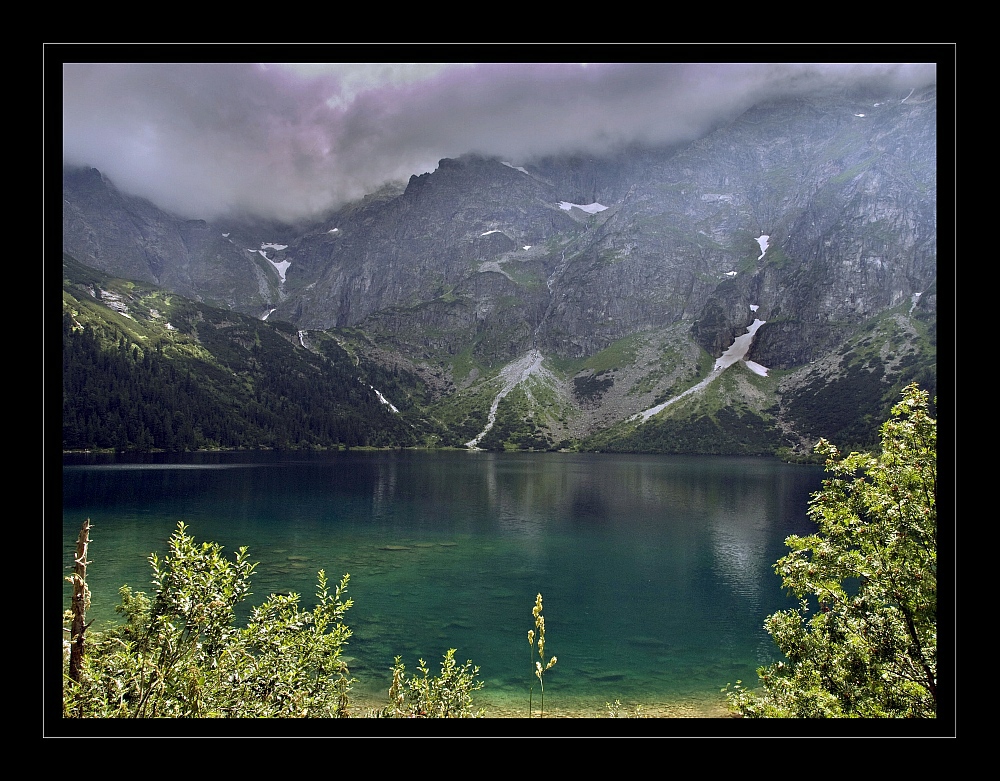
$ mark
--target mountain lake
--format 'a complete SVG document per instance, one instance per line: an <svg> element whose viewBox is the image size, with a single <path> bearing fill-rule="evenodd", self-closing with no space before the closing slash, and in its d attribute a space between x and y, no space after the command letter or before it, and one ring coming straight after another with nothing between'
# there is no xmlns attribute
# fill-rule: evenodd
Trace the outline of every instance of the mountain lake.
<svg viewBox="0 0 1000 781"><path fill-rule="evenodd" d="M92 521L88 574L94 630L115 617L119 586L151 592L149 554L165 555L167 540L182 520L196 542L217 541L230 557L243 545L259 565L252 579L253 596L240 608L239 623L270 593L300 592L303 610L313 608L317 570L324 569L332 587L349 572L347 623L354 633L343 652L356 681L352 694L358 708L385 706L394 656L413 674L422 658L435 674L446 651L455 647L458 662L473 661L485 686L473 696L486 715L527 716L530 685L535 716L539 709L539 685L532 672L537 653L527 642L536 594L542 593L546 632L545 656L559 659L545 674L545 713L554 716L604 716L609 702L653 716L726 716L723 687L738 680L753 686L757 668L781 657L762 624L769 613L795 605L772 570L788 535L811 533L806 504L823 479L822 467L786 464L769 458L460 451L346 451L329 453L209 453L139 456L65 455L62 463L62 574L70 573L77 534L85 517ZM63 583L63 606L69 607L70 585Z"/></svg>

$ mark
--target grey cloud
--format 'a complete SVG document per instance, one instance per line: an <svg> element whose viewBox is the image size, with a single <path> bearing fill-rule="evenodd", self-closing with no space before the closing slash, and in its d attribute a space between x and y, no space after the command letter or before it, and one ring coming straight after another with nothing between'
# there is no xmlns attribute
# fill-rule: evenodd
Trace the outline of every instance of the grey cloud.
<svg viewBox="0 0 1000 781"><path fill-rule="evenodd" d="M520 159L561 151L600 151L628 141L667 142L691 139L764 97L804 93L876 79L900 89L934 82L934 65L797 64L777 63L725 64L362 64L346 65L166 64L65 64L64 69L64 161L98 167L124 190L145 197L183 216L209 218L236 211L289 220L313 216L375 189L383 182L433 170L439 160L472 151Z"/></svg>

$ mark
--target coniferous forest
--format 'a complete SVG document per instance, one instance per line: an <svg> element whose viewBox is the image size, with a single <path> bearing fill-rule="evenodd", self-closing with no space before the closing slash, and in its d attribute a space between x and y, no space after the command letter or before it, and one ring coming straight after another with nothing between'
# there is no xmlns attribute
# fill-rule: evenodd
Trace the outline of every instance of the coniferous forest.
<svg viewBox="0 0 1000 781"><path fill-rule="evenodd" d="M148 310L134 305L145 296L134 290L128 317L81 296L65 307L62 324L63 450L112 449L120 452L185 451L208 448L275 449L409 446L417 444L421 421L411 422L404 407L411 392L419 389L417 378L372 365L360 365L329 337L308 351L295 343L300 337L289 325L268 324L176 297L150 300ZM373 386L392 398L400 413L393 413L375 394ZM170 330L163 326L169 316Z"/></svg>

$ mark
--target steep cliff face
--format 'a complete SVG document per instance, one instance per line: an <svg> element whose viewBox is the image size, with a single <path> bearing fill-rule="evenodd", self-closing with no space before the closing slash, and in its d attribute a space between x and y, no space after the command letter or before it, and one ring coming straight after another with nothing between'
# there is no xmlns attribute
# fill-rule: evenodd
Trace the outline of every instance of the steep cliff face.
<svg viewBox="0 0 1000 781"><path fill-rule="evenodd" d="M388 308L400 334L436 326L451 333L460 321L468 336L490 329L491 317L515 314L526 327L506 346L509 359L535 344L547 353L569 357L589 356L628 334L688 319L695 321L694 334L704 349L717 354L748 324L751 304L768 323L758 343L759 356L780 368L810 360L837 339L838 324L858 322L926 290L936 277L935 101L932 93L874 100L869 96L778 103L756 107L732 124L684 149L632 150L603 160L579 157L518 165L474 157L442 161L436 172L413 178L400 197L343 224L319 247L296 245L288 280L296 279L296 257L308 256L307 267L325 270L281 305L276 314L309 327L357 325ZM516 287L477 280L500 273Z"/></svg>
<svg viewBox="0 0 1000 781"><path fill-rule="evenodd" d="M176 258L186 255L178 221L169 219L163 212L147 201L122 194L97 169L65 169L63 177L63 249L84 263L105 272L132 279L159 283L162 277L178 279ZM191 287L182 290L179 286L178 292L196 293Z"/></svg>
<svg viewBox="0 0 1000 781"><path fill-rule="evenodd" d="M844 98L758 106L731 125L668 160L656 181L657 195L645 193L646 213L660 231L680 232L679 241L655 243L664 271L678 275L672 293L688 290L684 315L696 318L695 335L704 348L716 355L750 320L749 305L760 307L756 316L767 321L752 353L778 369L809 361L836 339L837 325L857 323L926 291L936 278L936 115L932 92L901 99ZM758 241L766 236L766 251Z"/></svg>
<svg viewBox="0 0 1000 781"><path fill-rule="evenodd" d="M201 220L183 220L165 212L143 199L123 194L96 169L68 168L63 173L63 250L81 262L118 277L154 283L198 301L212 302L245 313L260 316L281 300L280 275L271 260L276 259L275 249L263 246L261 235L272 237L275 232L272 226L229 225L220 227Z"/></svg>
<svg viewBox="0 0 1000 781"><path fill-rule="evenodd" d="M936 93L933 89L911 94L845 94L761 104L694 143L672 148L628 148L603 157L571 156L511 162L472 155L440 162L437 170L385 188L307 228L222 221L181 221L138 199L122 195L96 171L66 171L64 183L64 251L82 262L119 276L151 281L191 297L309 329L354 329L383 354L451 377L440 388L469 388L533 349L579 373L576 396L571 375L558 390L573 409L549 418L550 439L578 435L661 401L703 371L699 350L716 359L756 320L762 320L746 358L771 369L796 370L828 360L864 326L890 311L920 317L933 331L936 307ZM788 400L817 386L815 378L787 383L771 402L790 416L806 407ZM620 364L606 369L595 357L610 349ZM614 413L597 413L599 398L614 399Z"/></svg>
<svg viewBox="0 0 1000 781"><path fill-rule="evenodd" d="M310 328L357 325L370 315L390 308L411 307L458 294L472 303L481 284L474 278L481 273L504 273L498 266L512 260L520 271L524 260L540 257L527 249L574 230L577 223L557 206L551 186L502 162L474 157L442 161L435 173L412 177L400 197L359 210L334 214L327 222L331 226L292 245L293 262L288 275L289 299L274 313ZM308 259L300 265L295 259L304 256ZM417 317L426 321L426 312Z"/></svg>

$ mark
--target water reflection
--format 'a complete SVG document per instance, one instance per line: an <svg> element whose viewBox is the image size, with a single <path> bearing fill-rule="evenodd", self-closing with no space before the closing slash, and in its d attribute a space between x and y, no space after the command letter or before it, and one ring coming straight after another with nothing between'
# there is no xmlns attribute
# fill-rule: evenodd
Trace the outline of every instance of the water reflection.
<svg viewBox="0 0 1000 781"><path fill-rule="evenodd" d="M64 473L64 562L68 567L81 518L94 520L92 583L94 618L112 618L119 585L149 588L148 553L162 550L177 521L183 519L198 540L215 540L231 551L245 544L259 565L252 599L258 603L270 591L295 591L312 596L320 567L332 578L351 572L352 671L376 691L384 691L393 656L402 653L412 669L418 656L431 661L453 646L480 666L491 690L520 693L531 675L526 635L536 592L544 593L550 652L561 660L545 681L565 697L593 698L599 711L606 701L712 695L729 681L750 679L772 644L761 627L765 614L788 604L770 567L784 552L784 536L809 530L805 514L807 494L818 487L822 471L758 459L536 454L382 452L320 455L219 454L207 465L195 459L172 468L165 458L153 469L65 468Z"/></svg>

